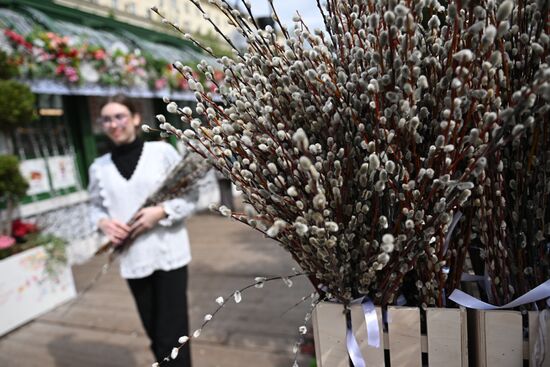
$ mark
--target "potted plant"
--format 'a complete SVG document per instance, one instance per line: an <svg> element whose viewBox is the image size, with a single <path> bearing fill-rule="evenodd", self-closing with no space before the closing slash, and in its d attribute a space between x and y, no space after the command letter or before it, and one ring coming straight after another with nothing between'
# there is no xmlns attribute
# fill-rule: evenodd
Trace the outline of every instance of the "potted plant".
<svg viewBox="0 0 550 367"><path fill-rule="evenodd" d="M0 201L5 207L4 219L0 223L0 236L11 236L11 222L15 208L19 199L24 197L28 188L28 184L19 171L19 163L17 157L9 155L0 155Z"/></svg>
<svg viewBox="0 0 550 367"><path fill-rule="evenodd" d="M3 98L0 98L0 154L6 154L11 153L12 149L11 138L11 131L18 126L30 121L34 118L34 104L35 98L30 89L26 86L13 80L18 74L18 70L16 65L12 58L3 51L0 50L0 94Z"/></svg>
<svg viewBox="0 0 550 367"><path fill-rule="evenodd" d="M3 292L3 298L0 304L0 311L4 316L0 321L0 335L1 335L71 299L76 295L71 269L67 261L66 252L66 242L60 238L42 231L32 223L15 220L12 224L12 236L0 236L0 272L11 275L0 280L0 287Z"/></svg>
<svg viewBox="0 0 550 367"><path fill-rule="evenodd" d="M34 107L35 101L35 97L29 87L15 80L0 80L0 95L2 96L0 99L0 129L4 132L9 132L16 128L32 121L35 117Z"/></svg>
<svg viewBox="0 0 550 367"><path fill-rule="evenodd" d="M0 311L4 316L0 321L0 335L73 297L75 293L72 276L65 252L66 242L52 234L44 233L34 224L20 220L12 220L19 199L25 196L28 185L19 172L17 157L0 154L0 203L3 207L2 218L0 222L0 272L11 275L0 280L0 288L5 296L0 305Z"/></svg>

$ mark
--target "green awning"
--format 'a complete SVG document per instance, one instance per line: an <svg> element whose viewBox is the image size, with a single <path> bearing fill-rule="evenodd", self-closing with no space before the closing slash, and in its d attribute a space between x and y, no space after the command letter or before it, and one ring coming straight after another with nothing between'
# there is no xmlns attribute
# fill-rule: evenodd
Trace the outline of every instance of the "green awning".
<svg viewBox="0 0 550 367"><path fill-rule="evenodd" d="M31 18L13 10L5 8L0 8L0 25L3 28L12 28L17 32L21 34L28 34L34 30L35 26L35 22Z"/></svg>

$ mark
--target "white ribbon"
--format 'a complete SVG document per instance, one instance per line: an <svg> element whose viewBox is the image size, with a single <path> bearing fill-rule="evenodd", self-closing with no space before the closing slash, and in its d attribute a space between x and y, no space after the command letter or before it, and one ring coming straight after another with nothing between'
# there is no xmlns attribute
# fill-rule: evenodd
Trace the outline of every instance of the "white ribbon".
<svg viewBox="0 0 550 367"><path fill-rule="evenodd" d="M351 328L348 328L346 333L347 345L347 350L354 367L366 367L366 365L362 355L360 351L360 348L355 337Z"/></svg>
<svg viewBox="0 0 550 367"><path fill-rule="evenodd" d="M365 320L367 331L367 335L368 345L376 348L380 348L380 336L379 325L376 311L373 303L369 300L362 303L363 313L364 311Z"/></svg>
<svg viewBox="0 0 550 367"><path fill-rule="evenodd" d="M364 314L367 333L367 341L368 345L376 348L380 348L380 333L377 315L375 307L371 300L366 297L363 297L353 301L352 304L356 304L361 303L362 309ZM359 345L351 328L348 327L346 336L347 342L347 350L354 367L366 367L364 359L361 353Z"/></svg>
<svg viewBox="0 0 550 367"><path fill-rule="evenodd" d="M550 298L550 280L546 281L535 288L511 302L502 306L495 306L484 302L457 289L455 289L449 297L449 299L460 305L469 308L481 310L492 310L514 308L526 304L535 302L543 299Z"/></svg>

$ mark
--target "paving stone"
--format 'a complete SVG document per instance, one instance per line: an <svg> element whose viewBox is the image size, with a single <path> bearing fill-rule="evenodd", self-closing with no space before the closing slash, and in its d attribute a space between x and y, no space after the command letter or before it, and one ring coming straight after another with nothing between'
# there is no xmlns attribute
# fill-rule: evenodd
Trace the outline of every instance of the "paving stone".
<svg viewBox="0 0 550 367"><path fill-rule="evenodd" d="M119 277L118 264L113 264L110 270L84 295L74 302L63 305L39 318L0 338L0 366L44 367L149 366L153 359L132 298L125 281ZM231 299L192 345L194 367L235 367L240 366L291 367L293 359L291 349L298 336L298 329L310 307L309 301L296 305L300 299L314 291L306 278L295 279L293 287L289 288L279 279L259 289L253 287L244 293L242 302L237 304ZM206 313L212 313L217 306L214 300L221 295L227 298L235 290L253 283L256 276L275 276L292 274L297 265L278 244L244 225L213 215L197 215L188 221L193 258L189 271L189 308L191 328L199 327ZM72 268L77 288L80 292L87 286L106 262L104 255Z"/></svg>

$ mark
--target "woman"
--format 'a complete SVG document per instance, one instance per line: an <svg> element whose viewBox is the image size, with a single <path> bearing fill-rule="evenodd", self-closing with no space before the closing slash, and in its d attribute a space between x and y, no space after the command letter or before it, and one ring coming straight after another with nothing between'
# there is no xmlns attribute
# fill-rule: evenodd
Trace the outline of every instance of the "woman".
<svg viewBox="0 0 550 367"><path fill-rule="evenodd" d="M148 196L158 188L170 170L182 159L173 147L163 142L143 142L138 135L141 119L134 106L128 98L118 95L111 98L101 107L99 122L112 144L112 151L96 159L89 169L90 184L89 189L92 207L92 221L114 245L120 245L127 239L131 240L131 246L123 252L120 258L120 269L122 277L126 279L133 295L144 327L151 342L152 350L158 362L169 355L173 346L177 345L178 338L188 334L187 301L187 265L191 260L188 236L183 219L191 214L195 206L195 200L187 197L167 201L157 206L143 208L136 212ZM171 361L167 366L191 366L189 346L182 348L176 360ZM132 225L127 224L132 218L136 218Z"/></svg>

